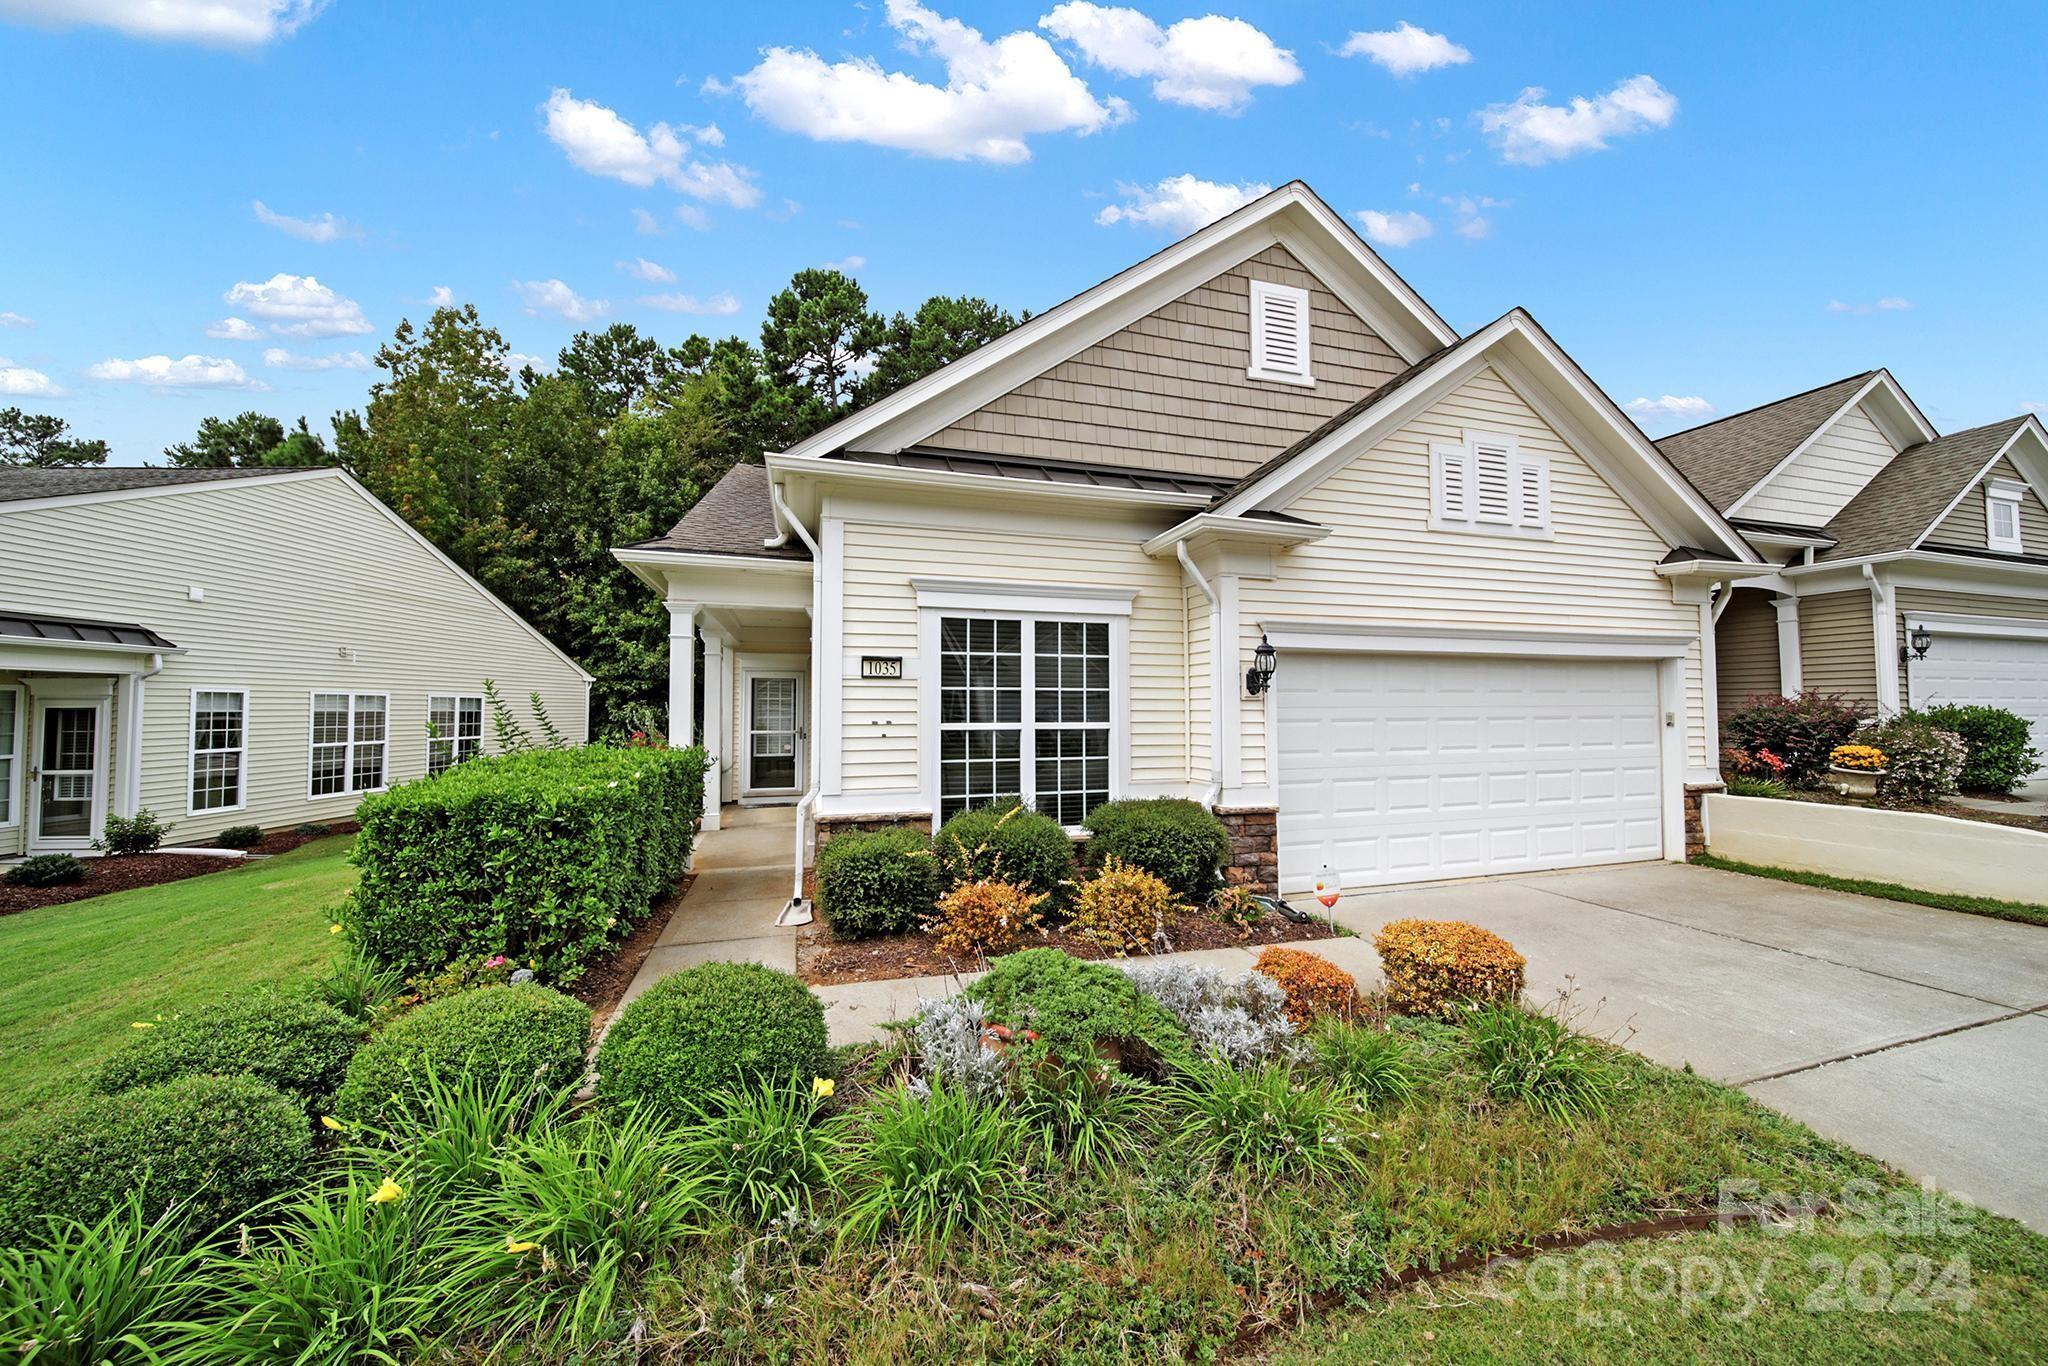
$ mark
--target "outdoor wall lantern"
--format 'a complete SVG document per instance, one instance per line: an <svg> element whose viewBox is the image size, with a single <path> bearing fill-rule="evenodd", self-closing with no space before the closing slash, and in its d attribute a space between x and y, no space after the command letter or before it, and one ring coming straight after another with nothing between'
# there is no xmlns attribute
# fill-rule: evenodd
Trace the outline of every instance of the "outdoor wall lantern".
<svg viewBox="0 0 2048 1366"><path fill-rule="evenodd" d="M1924 626L1912 630L1909 636L1909 645L1901 647L1900 654L1901 662L1905 662L1909 657L1914 660L1921 660L1925 658L1932 644L1932 633Z"/></svg>
<svg viewBox="0 0 2048 1366"><path fill-rule="evenodd" d="M1258 696L1267 691L1276 670L1277 658L1276 652L1262 632L1261 644L1254 650L1252 666L1247 670L1245 681L1247 692L1252 696Z"/></svg>

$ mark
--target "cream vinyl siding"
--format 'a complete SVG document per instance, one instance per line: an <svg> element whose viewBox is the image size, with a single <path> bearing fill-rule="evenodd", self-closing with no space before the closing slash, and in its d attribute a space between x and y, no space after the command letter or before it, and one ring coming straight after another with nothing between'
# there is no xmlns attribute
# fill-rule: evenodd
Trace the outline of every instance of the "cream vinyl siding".
<svg viewBox="0 0 2048 1366"><path fill-rule="evenodd" d="M1211 605L1198 589L1188 586L1183 589L1187 635L1188 685L1186 700L1190 746L1188 777L1191 782L1204 785L1213 783L1211 748L1213 650L1211 646L1213 613Z"/></svg>
<svg viewBox="0 0 2048 1366"><path fill-rule="evenodd" d="M1187 695L1185 598L1178 564L1148 558L1139 548L1146 534L1133 528L1125 536L1060 534L1051 522L1042 534L974 528L955 515L952 527L837 521L844 557L843 653L901 655L906 659L906 680L878 683L843 677L842 793L920 791L918 696L936 662L918 660L918 612L912 578L923 576L1045 585L1069 584L1134 590L1129 633L1129 733L1113 742L1129 746L1132 785L1185 787L1187 775L1184 716Z"/></svg>
<svg viewBox="0 0 2048 1366"><path fill-rule="evenodd" d="M1668 548L1660 536L1490 368L1282 510L1333 529L1326 539L1276 554L1272 581L1245 580L1242 587L1245 651L1257 644L1257 622L1279 620L1470 627L1481 630L1698 634L1699 609L1674 602L1670 586L1653 571ZM1507 435L1550 460L1552 537L1544 539L1430 528L1430 443L1458 443L1468 429ZM1698 643L1685 659L1689 763L1707 766ZM1265 783L1262 703L1245 702L1245 785Z"/></svg>
<svg viewBox="0 0 2048 1366"><path fill-rule="evenodd" d="M1716 659L1720 714L1724 716L1741 707L1750 696L1779 694L1781 687L1777 616L1773 595L1760 589L1738 589L1716 627Z"/></svg>
<svg viewBox="0 0 2048 1366"><path fill-rule="evenodd" d="M2032 621L2048 621L2048 598L2005 596L1991 593L1900 587L1894 590L1894 604L1898 611L1898 639L1903 643L1908 639L1905 624L1908 614L1919 612L2014 618ZM1910 698L1906 664L1898 664L1900 674L1900 698Z"/></svg>
<svg viewBox="0 0 2048 1366"><path fill-rule="evenodd" d="M1972 487L1926 538L1923 544L1930 547L1940 545L1985 549L1987 541L1987 515L1985 501L1985 483L1994 480L2025 485L2024 479L2008 458L2001 458L1989 470L1985 480ZM2048 555L2048 509L2029 485L2020 502L2021 543L2027 555Z"/></svg>
<svg viewBox="0 0 2048 1366"><path fill-rule="evenodd" d="M1896 449L1859 405L1842 414L1787 467L1769 479L1739 510L1744 519L1798 526L1821 527L1834 517L1896 453Z"/></svg>
<svg viewBox="0 0 2048 1366"><path fill-rule="evenodd" d="M1284 248L1274 245L1036 377L920 443L937 448L1228 476L1242 475L1406 367L1395 352ZM1309 290L1312 386L1251 379L1250 283L1254 278Z"/></svg>
<svg viewBox="0 0 2048 1366"><path fill-rule="evenodd" d="M1802 687L1810 691L1843 695L1867 707L1874 707L1876 682L1872 606L1868 590L1856 589L1804 597L1798 599Z"/></svg>
<svg viewBox="0 0 2048 1366"><path fill-rule="evenodd" d="M530 731L529 693L538 691L560 730L580 741L587 735L587 686L570 664L368 501L366 495L339 477L260 483L232 482L152 496L0 511L0 539L10 552L0 568L0 602L16 610L146 624L182 647L145 686L141 805L176 825L173 842L205 839L232 824L284 825L349 817L360 794L308 799L310 705L313 692L388 693L386 782L424 775L428 694L478 693L489 676ZM245 800L240 810L187 815L189 716L194 689L246 689ZM484 748L495 747L487 716Z"/></svg>

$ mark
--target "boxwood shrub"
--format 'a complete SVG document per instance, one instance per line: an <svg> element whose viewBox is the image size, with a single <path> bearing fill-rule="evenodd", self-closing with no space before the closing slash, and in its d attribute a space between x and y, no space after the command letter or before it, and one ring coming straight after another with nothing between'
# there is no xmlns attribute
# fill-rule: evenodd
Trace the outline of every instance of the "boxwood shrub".
<svg viewBox="0 0 2048 1366"><path fill-rule="evenodd" d="M153 1085L190 1075L247 1075L263 1081L317 1109L326 1108L361 1040L362 1028L335 1007L309 998L259 990L236 995L212 1005L175 1016L135 1035L102 1065L95 1079L96 1089L107 1094Z"/></svg>
<svg viewBox="0 0 2048 1366"><path fill-rule="evenodd" d="M817 907L834 930L843 935L856 938L896 933L915 928L932 911L939 892L939 869L930 838L912 829L892 828L878 831L842 833L825 845L816 858Z"/></svg>
<svg viewBox="0 0 2048 1366"><path fill-rule="evenodd" d="M1091 835L1086 845L1086 863L1091 870L1101 869L1111 856L1160 877L1185 903L1202 904L1220 883L1219 871L1230 856L1230 836L1221 821L1203 804L1182 797L1116 800L1097 807L1084 821Z"/></svg>
<svg viewBox="0 0 2048 1366"><path fill-rule="evenodd" d="M1958 785L1967 790L2008 793L2033 772L2042 757L2026 717L1994 706L1950 704L1910 713L1940 729L1960 735L1968 752Z"/></svg>
<svg viewBox="0 0 2048 1366"><path fill-rule="evenodd" d="M690 968L657 981L627 1006L608 1031L598 1053L599 1095L615 1101L652 1105L680 1115L717 1093L753 1081L807 1080L824 1072L830 1062L822 1002L796 977L758 964L713 962Z"/></svg>
<svg viewBox="0 0 2048 1366"><path fill-rule="evenodd" d="M83 881L87 871L82 861L69 853L47 853L30 857L7 870L3 880L10 885L39 888L73 884Z"/></svg>
<svg viewBox="0 0 2048 1366"><path fill-rule="evenodd" d="M140 1187L151 1210L179 1204L195 1232L209 1230L306 1178L314 1154L308 1118L301 1102L252 1077L190 1076L159 1085L89 1098L77 1105L46 1112L15 1127L0 1154L0 1243L34 1243L44 1236L48 1215L96 1221Z"/></svg>
<svg viewBox="0 0 2048 1366"><path fill-rule="evenodd" d="M334 1113L344 1121L379 1123L418 1092L430 1074L446 1082L464 1075L491 1083L505 1077L531 1078L544 1087L565 1086L580 1077L589 1039L592 1012L580 1002L545 987L529 983L482 987L429 1003L394 1020L358 1051L334 1100Z"/></svg>
<svg viewBox="0 0 2048 1366"><path fill-rule="evenodd" d="M1023 807L1018 799L1012 798L959 812L942 825L934 842L943 884L948 888L965 882L994 879L1020 883L1059 902L1067 896L1075 871L1073 840L1056 819Z"/></svg>
<svg viewBox="0 0 2048 1366"><path fill-rule="evenodd" d="M590 746L490 756L366 797L357 812L361 827L351 857L362 875L341 916L355 940L379 960L412 973L433 971L455 958L502 952L557 982L572 981L591 957L625 936L683 874L703 804L705 759L702 751Z"/></svg>
<svg viewBox="0 0 2048 1366"><path fill-rule="evenodd" d="M233 849L248 849L261 842L264 837L264 829L258 824L240 824L224 828L216 837L215 843L221 847Z"/></svg>

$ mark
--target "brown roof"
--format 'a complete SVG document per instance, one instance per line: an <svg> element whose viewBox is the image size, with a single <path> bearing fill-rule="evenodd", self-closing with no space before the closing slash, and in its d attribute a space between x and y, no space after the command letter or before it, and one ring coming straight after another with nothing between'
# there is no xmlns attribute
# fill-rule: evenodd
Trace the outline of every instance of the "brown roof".
<svg viewBox="0 0 2048 1366"><path fill-rule="evenodd" d="M769 547L763 543L778 533L766 469L761 465L743 464L734 466L691 507L667 535L623 548L665 550L692 553L804 560L810 559L808 549L794 535L781 546Z"/></svg>
<svg viewBox="0 0 2048 1366"><path fill-rule="evenodd" d="M2004 445L2030 419L2023 415L1910 446L1895 457L1828 523L1826 530L1838 543L1818 556L1823 559L1853 558L1910 549L1936 522L1960 494L1967 490Z"/></svg>
<svg viewBox="0 0 2048 1366"><path fill-rule="evenodd" d="M154 650L176 649L173 643L149 628L136 624L111 623L84 619L25 615L0 611L0 637L32 640L62 644L116 646Z"/></svg>
<svg viewBox="0 0 2048 1366"><path fill-rule="evenodd" d="M0 467L0 502L147 488L154 488L295 473L299 467L256 467L198 468L93 466L48 468Z"/></svg>
<svg viewBox="0 0 2048 1366"><path fill-rule="evenodd" d="M1671 435L1656 442L1665 457L1724 514L1848 402L1876 371L1868 371Z"/></svg>

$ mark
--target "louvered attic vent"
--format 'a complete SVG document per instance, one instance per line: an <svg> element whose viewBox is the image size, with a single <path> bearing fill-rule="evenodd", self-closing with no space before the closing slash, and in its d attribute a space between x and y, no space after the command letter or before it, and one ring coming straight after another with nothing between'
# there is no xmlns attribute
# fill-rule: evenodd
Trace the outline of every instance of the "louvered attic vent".
<svg viewBox="0 0 2048 1366"><path fill-rule="evenodd" d="M1434 508L1432 524L1441 528L1507 531L1542 534L1549 530L1549 462L1541 453L1522 449L1512 437L1467 432L1463 444L1432 446Z"/></svg>
<svg viewBox="0 0 2048 1366"><path fill-rule="evenodd" d="M1307 385L1314 383L1310 367L1311 338L1309 294L1306 290L1254 279L1250 284L1251 328L1252 332L1251 363L1247 372L1250 378Z"/></svg>

